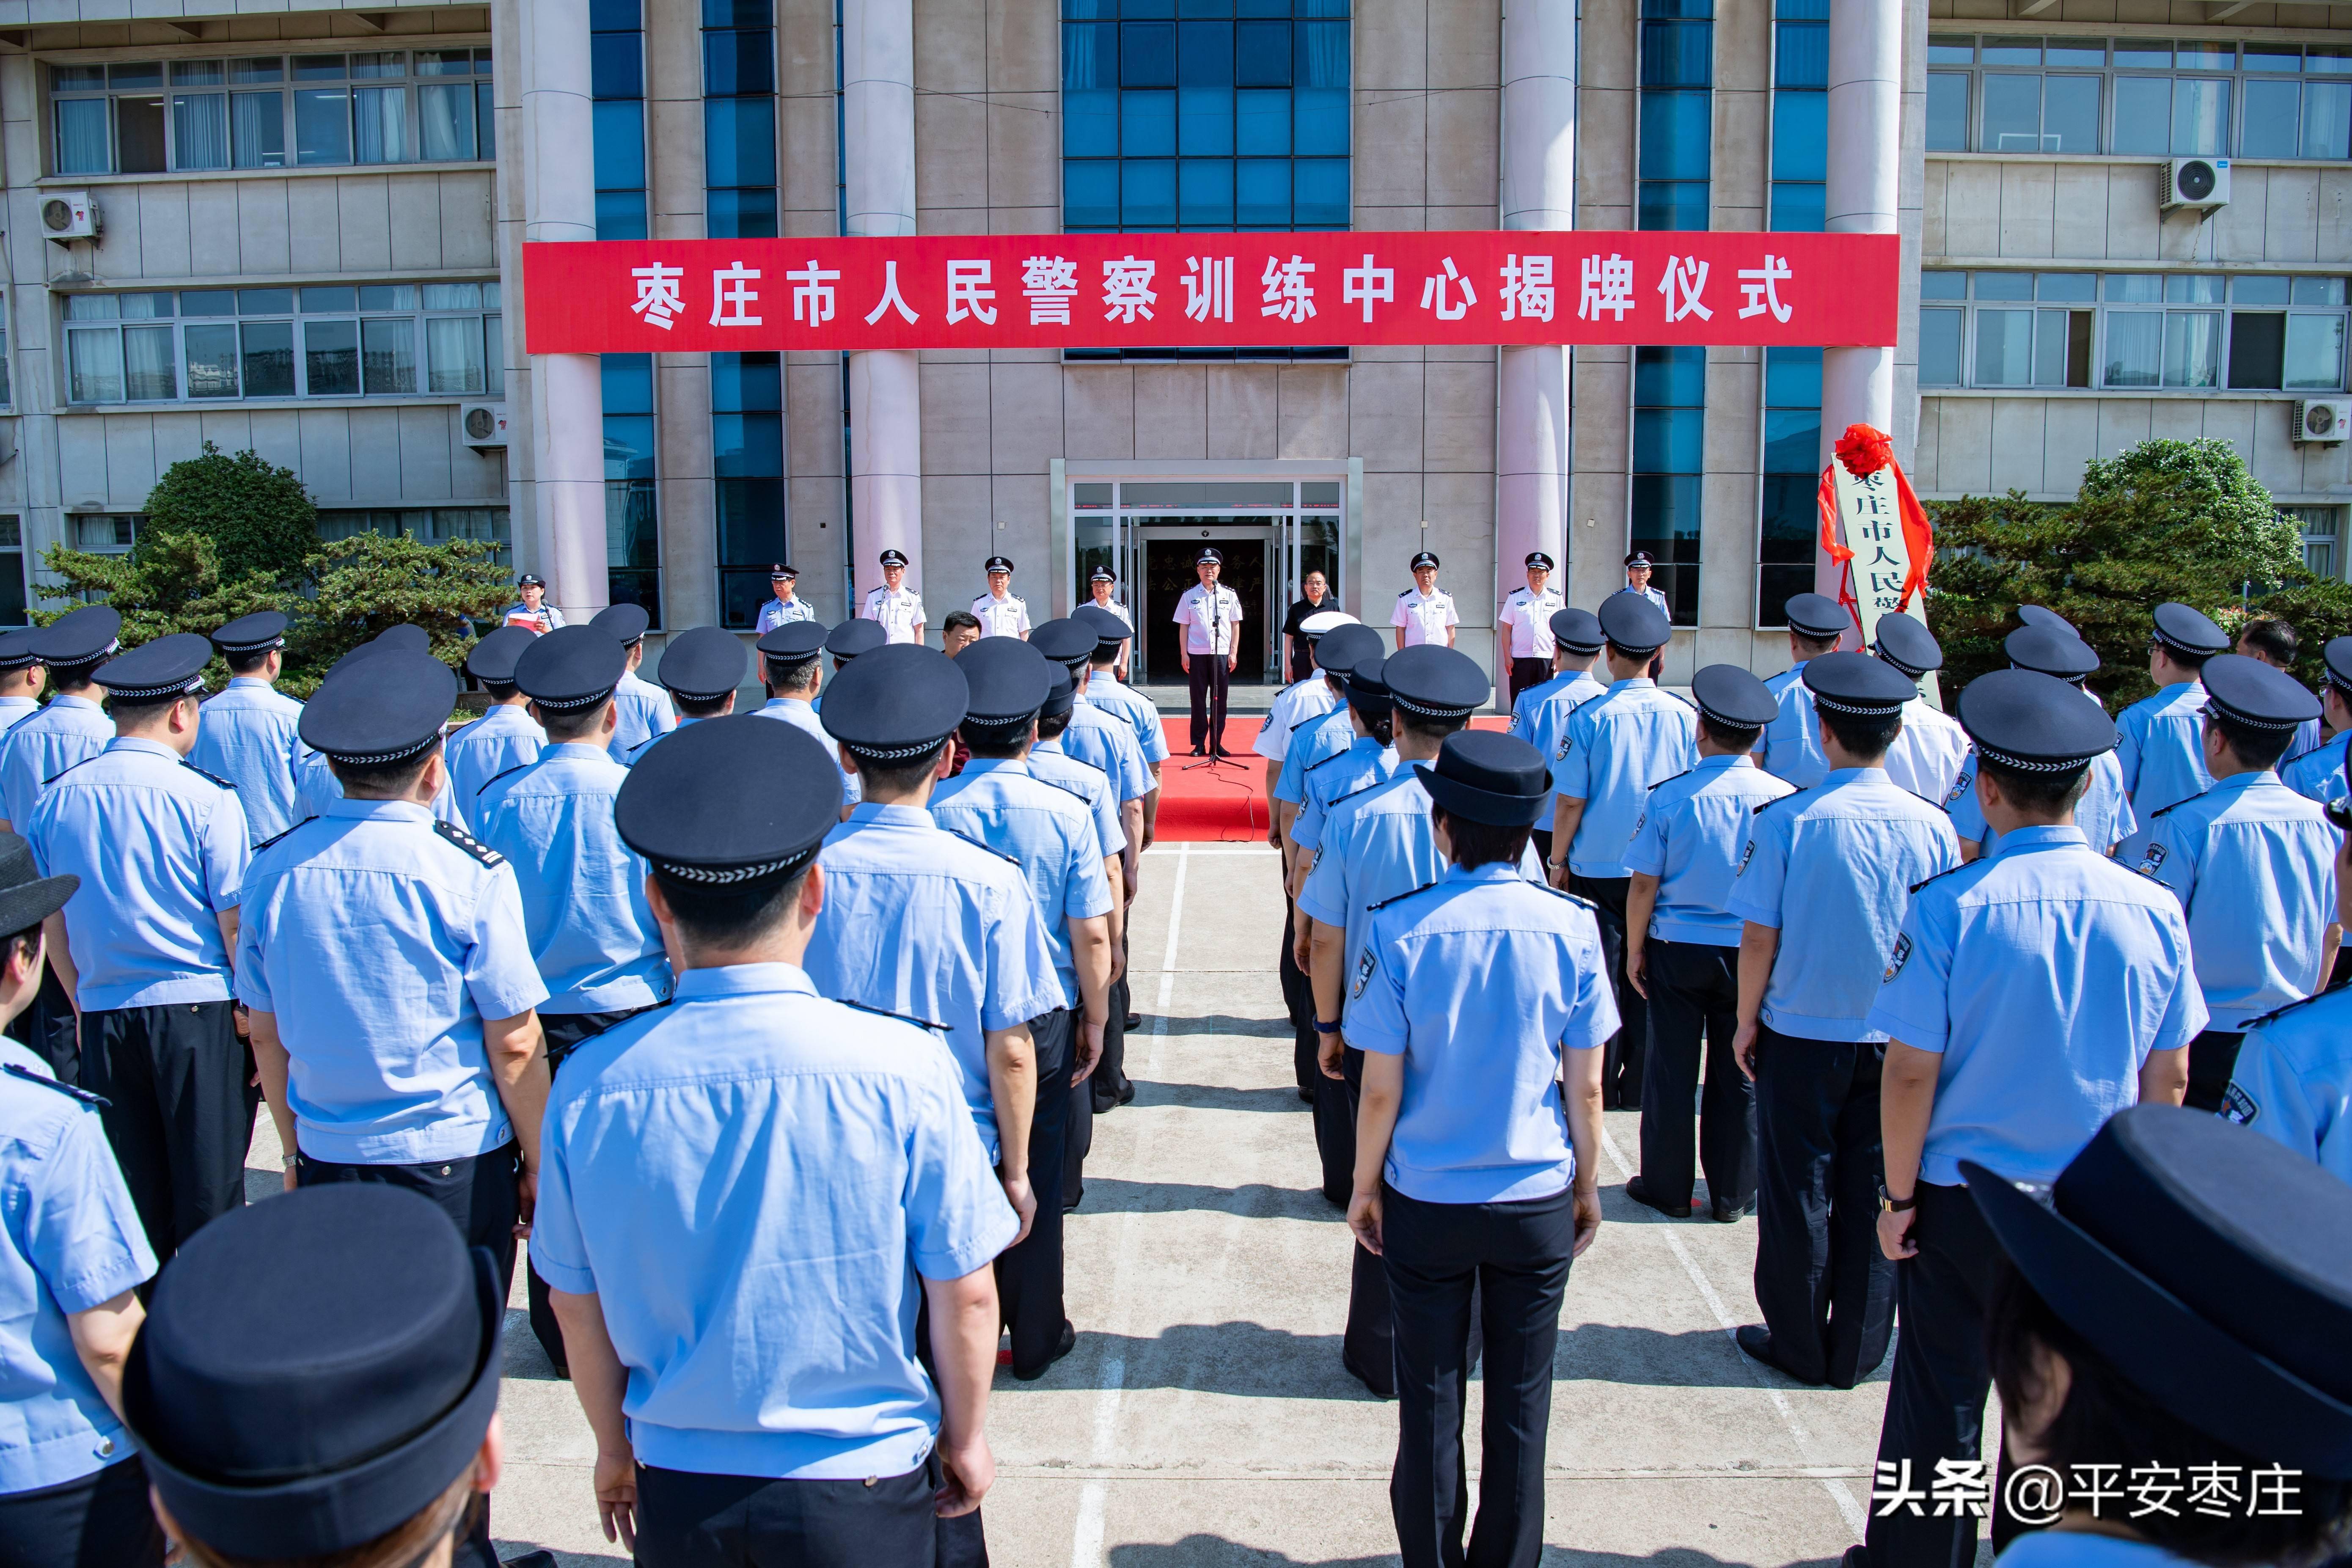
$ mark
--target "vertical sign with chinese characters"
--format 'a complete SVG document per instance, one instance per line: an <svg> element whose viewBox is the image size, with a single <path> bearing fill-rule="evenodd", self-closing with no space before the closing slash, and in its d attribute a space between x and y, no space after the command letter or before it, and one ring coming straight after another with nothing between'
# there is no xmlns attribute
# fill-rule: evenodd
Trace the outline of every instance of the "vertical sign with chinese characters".
<svg viewBox="0 0 2352 1568"><path fill-rule="evenodd" d="M1832 463L1833 491L1845 543L1853 552L1849 566L1864 647L1875 645L1877 622L1885 615L1907 613L1925 626L1924 595L1915 595L1907 608L1899 605L1904 585L1909 580L1912 563L1909 544L1903 525L1895 469L1891 465L1880 468L1865 478L1856 478L1841 463ZM1925 696L1940 710L1939 687L1932 672L1923 679Z"/></svg>

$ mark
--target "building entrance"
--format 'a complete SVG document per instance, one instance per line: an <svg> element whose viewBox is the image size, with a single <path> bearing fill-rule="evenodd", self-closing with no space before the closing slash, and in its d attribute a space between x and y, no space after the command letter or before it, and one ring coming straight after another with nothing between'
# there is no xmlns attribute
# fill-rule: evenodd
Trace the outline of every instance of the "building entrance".
<svg viewBox="0 0 2352 1568"><path fill-rule="evenodd" d="M1156 680L1172 682L1182 679L1185 629L1171 619L1183 594L1198 584L1197 557L1204 547L1213 547L1223 556L1220 582L1239 598L1244 619L1234 630L1235 680L1255 681L1267 664L1266 648L1271 559L1276 552L1273 526L1239 527L1249 520L1236 519L1213 526L1146 530L1143 541L1145 565L1139 621L1146 665Z"/></svg>

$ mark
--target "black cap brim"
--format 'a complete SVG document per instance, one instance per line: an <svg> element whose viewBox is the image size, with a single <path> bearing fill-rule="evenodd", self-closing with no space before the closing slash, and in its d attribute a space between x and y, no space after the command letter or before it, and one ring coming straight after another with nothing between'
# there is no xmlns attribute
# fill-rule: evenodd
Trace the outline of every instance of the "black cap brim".
<svg viewBox="0 0 2352 1568"><path fill-rule="evenodd" d="M1426 764L1416 763L1413 770L1433 801L1449 814L1484 824L1506 827L1531 827L1538 821L1550 795L1551 774L1546 770L1546 791L1534 796L1500 794L1446 778Z"/></svg>

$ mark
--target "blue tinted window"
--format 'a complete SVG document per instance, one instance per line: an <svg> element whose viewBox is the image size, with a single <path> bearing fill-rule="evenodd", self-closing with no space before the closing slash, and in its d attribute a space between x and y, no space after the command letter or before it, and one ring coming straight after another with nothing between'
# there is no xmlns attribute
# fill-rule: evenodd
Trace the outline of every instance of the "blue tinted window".
<svg viewBox="0 0 2352 1568"><path fill-rule="evenodd" d="M1283 155L1292 152L1292 95L1286 90L1255 89L1237 92L1236 151L1244 155Z"/></svg>
<svg viewBox="0 0 2352 1568"><path fill-rule="evenodd" d="M1349 95L1343 89L1299 88L1294 93L1296 107L1295 150L1301 155L1344 155L1349 152Z"/></svg>
<svg viewBox="0 0 2352 1568"><path fill-rule="evenodd" d="M1644 180L1705 180L1710 175L1710 95L1705 92L1677 91L1645 91L1642 94L1640 118L1639 176Z"/></svg>
<svg viewBox="0 0 2352 1568"><path fill-rule="evenodd" d="M782 419L778 414L714 414L713 424L715 473L719 479L780 477L782 471Z"/></svg>
<svg viewBox="0 0 2352 1568"><path fill-rule="evenodd" d="M1706 351L1696 348L1640 347L1635 353L1634 402L1637 406L1697 408L1704 405L1706 385Z"/></svg>
<svg viewBox="0 0 2352 1568"><path fill-rule="evenodd" d="M713 186L772 186L776 182L774 106L772 98L714 99L705 100L707 182Z"/></svg>
<svg viewBox="0 0 2352 1568"><path fill-rule="evenodd" d="M1675 183L1642 181L1637 195L1636 227L1647 230L1706 230L1709 226L1709 187L1706 182Z"/></svg>
<svg viewBox="0 0 2352 1568"><path fill-rule="evenodd" d="M1065 90L1114 87L1118 84L1118 29L1113 25L1070 23L1063 26L1063 68Z"/></svg>
<svg viewBox="0 0 2352 1568"><path fill-rule="evenodd" d="M642 26L641 0L590 0L589 8L590 27L594 31L637 31Z"/></svg>
<svg viewBox="0 0 2352 1568"><path fill-rule="evenodd" d="M1073 161L1065 164L1065 224L1071 230L1116 228L1118 225L1118 164L1115 160Z"/></svg>
<svg viewBox="0 0 2352 1568"><path fill-rule="evenodd" d="M1121 163L1120 226L1132 229L1167 229L1176 223L1175 163L1168 160L1129 160Z"/></svg>
<svg viewBox="0 0 2352 1568"><path fill-rule="evenodd" d="M604 410L608 414L652 414L654 410L652 356L646 353L607 353L600 357Z"/></svg>
<svg viewBox="0 0 2352 1568"><path fill-rule="evenodd" d="M1629 535L1633 548L1648 551L1658 564L1651 584L1666 596L1675 625L1696 623L1706 386L1706 350L1697 348L1639 347L1634 353L1633 467Z"/></svg>
<svg viewBox="0 0 2352 1568"><path fill-rule="evenodd" d="M1163 90L1139 91L1129 90L1120 93L1120 153L1127 157L1164 157L1176 152L1175 106L1176 94Z"/></svg>
<svg viewBox="0 0 2352 1568"><path fill-rule="evenodd" d="M708 31L703 34L706 96L772 93L775 88L772 35L764 31Z"/></svg>
<svg viewBox="0 0 2352 1568"><path fill-rule="evenodd" d="M1230 88L1234 80L1234 28L1222 22L1192 22L1180 26L1177 85L1191 88Z"/></svg>
<svg viewBox="0 0 2352 1568"><path fill-rule="evenodd" d="M1288 228L1291 222L1290 197L1290 163L1280 159L1242 159L1237 163L1237 219L1241 226L1261 228Z"/></svg>
<svg viewBox="0 0 2352 1568"><path fill-rule="evenodd" d="M1294 162L1294 224L1300 228L1345 228L1350 221L1348 164L1345 159L1300 159Z"/></svg>
<svg viewBox="0 0 2352 1568"><path fill-rule="evenodd" d="M632 31L622 33L594 33L591 37L592 92L598 99L643 97L642 34Z"/></svg>
<svg viewBox="0 0 2352 1568"><path fill-rule="evenodd" d="M642 100L636 99L600 100L593 104L593 134L595 188L600 191L644 190L646 182Z"/></svg>
<svg viewBox="0 0 2352 1568"><path fill-rule="evenodd" d="M1179 88L1178 94L1178 151L1188 155L1231 155L1234 151L1234 96L1231 86Z"/></svg>
<svg viewBox="0 0 2352 1568"><path fill-rule="evenodd" d="M1822 24L1788 21L1791 9L1785 3L1779 9L1782 19L1777 29L1775 83L1777 87L1825 89L1827 85L1828 27Z"/></svg>
<svg viewBox="0 0 2352 1568"><path fill-rule="evenodd" d="M1119 94L1113 89L1065 89L1064 101L1065 157L1115 157L1118 150Z"/></svg>
<svg viewBox="0 0 2352 1568"><path fill-rule="evenodd" d="M1812 90L1776 90L1773 107L1771 174L1775 180L1823 180L1826 173L1826 93Z"/></svg>
<svg viewBox="0 0 2352 1568"><path fill-rule="evenodd" d="M1235 218L1234 162L1223 158L1185 160L1179 167L1180 203L1179 222L1185 228L1232 229Z"/></svg>
<svg viewBox="0 0 2352 1568"><path fill-rule="evenodd" d="M782 408L780 356L773 353L712 353L710 364L712 408L721 412L772 411Z"/></svg>
<svg viewBox="0 0 2352 1568"><path fill-rule="evenodd" d="M1171 87L1175 85L1175 27L1167 24L1129 24L1119 27L1119 83L1125 87Z"/></svg>
<svg viewBox="0 0 2352 1568"><path fill-rule="evenodd" d="M640 240L649 237L646 216L646 196L645 191L637 190L595 192L596 235L602 240Z"/></svg>
<svg viewBox="0 0 2352 1568"><path fill-rule="evenodd" d="M775 189L712 189L708 192L707 234L710 237L774 237L778 233L778 203Z"/></svg>
<svg viewBox="0 0 2352 1568"><path fill-rule="evenodd" d="M1641 86L1645 87L1705 87L1711 86L1712 24L1705 21L1643 22L1641 31Z"/></svg>
<svg viewBox="0 0 2352 1568"><path fill-rule="evenodd" d="M1771 186L1769 229L1781 232L1821 232L1825 226L1825 184L1820 182L1775 182Z"/></svg>

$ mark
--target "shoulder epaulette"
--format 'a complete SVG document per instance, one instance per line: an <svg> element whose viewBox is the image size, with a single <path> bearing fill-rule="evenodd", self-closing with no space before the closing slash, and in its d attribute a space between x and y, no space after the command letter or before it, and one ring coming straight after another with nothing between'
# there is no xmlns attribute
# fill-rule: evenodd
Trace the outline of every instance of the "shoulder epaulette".
<svg viewBox="0 0 2352 1568"><path fill-rule="evenodd" d="M496 867L505 863L504 857L478 840L464 828L437 817L434 821L434 832L486 867Z"/></svg>
<svg viewBox="0 0 2352 1568"><path fill-rule="evenodd" d="M69 765L57 774L49 776L43 781L44 789L69 773L93 760L98 753L94 753L91 757L85 757Z"/></svg>
<svg viewBox="0 0 2352 1568"><path fill-rule="evenodd" d="M1006 854L992 846L958 829L942 825L942 831L986 853L1018 867L1021 863L1015 857Z"/></svg>
<svg viewBox="0 0 2352 1568"><path fill-rule="evenodd" d="M1660 687L1654 689L1661 691L1669 698L1696 711L1696 704L1678 693L1665 688Z"/></svg>
<svg viewBox="0 0 2352 1568"><path fill-rule="evenodd" d="M1687 769L1666 779L1661 780L1647 787L1653 791L1665 784L1688 775L1697 770Z"/></svg>
<svg viewBox="0 0 2352 1568"><path fill-rule="evenodd" d="M1310 714L1289 726L1289 732L1295 732L1300 729L1327 718L1333 710L1326 710L1319 712Z"/></svg>
<svg viewBox="0 0 2352 1568"><path fill-rule="evenodd" d="M2249 1032L2294 1011L2352 989L2352 980L2330 986L2313 995L2296 999L2269 1012L2249 1020L2242 1027L2242 1032Z"/></svg>
<svg viewBox="0 0 2352 1568"><path fill-rule="evenodd" d="M1908 890L1911 895L1915 896L1923 889L1934 882L1980 862L1977 861L1967 861L1934 874L1918 883L1911 885Z"/></svg>
<svg viewBox="0 0 2352 1568"><path fill-rule="evenodd" d="M852 1000L839 999L841 1005L861 1012L909 1024L945 1036L950 1032L948 1026L916 1016Z"/></svg>
<svg viewBox="0 0 2352 1568"><path fill-rule="evenodd" d="M502 778L534 766L536 763L525 763L517 764L492 775L477 791L477 799L492 784ZM647 744L649 741L639 745Z"/></svg>
<svg viewBox="0 0 2352 1568"><path fill-rule="evenodd" d="M252 852L257 853L273 846L289 836L301 826L318 818L314 815L301 819L279 833L252 846Z"/></svg>
<svg viewBox="0 0 2352 1568"><path fill-rule="evenodd" d="M234 791L235 785L231 781L201 767L189 761L184 759L181 765L223 789Z"/></svg>
<svg viewBox="0 0 2352 1568"><path fill-rule="evenodd" d="M1810 786L1793 788L1790 794L1763 803L1753 808L1751 815L1759 815L1765 810L1810 792Z"/></svg>
<svg viewBox="0 0 2352 1568"><path fill-rule="evenodd" d="M1304 771L1310 772L1339 758L1348 755L1352 746L1340 752L1333 753L1307 765Z"/></svg>
<svg viewBox="0 0 2352 1568"><path fill-rule="evenodd" d="M1407 891L1368 906L1368 912L1376 912L1402 900L1430 889L1437 885L1436 881L1433 880Z"/></svg>
<svg viewBox="0 0 2352 1568"><path fill-rule="evenodd" d="M1327 806L1327 812L1341 803L1357 795L1381 787L1385 784L1391 781L1375 779L1333 799Z"/></svg>
<svg viewBox="0 0 2352 1568"><path fill-rule="evenodd" d="M1407 596L1415 591L1412 589L1406 589L1400 592L1397 597L1402 598Z"/></svg>
<svg viewBox="0 0 2352 1568"><path fill-rule="evenodd" d="M9 1063L5 1065L5 1072L17 1079L50 1089L93 1109L110 1108L111 1102L106 1098L79 1088L37 1073L16 1063Z"/></svg>
<svg viewBox="0 0 2352 1568"><path fill-rule="evenodd" d="M1598 906L1594 901L1564 889L1556 888L1545 881L1528 884L1591 912L1597 913Z"/></svg>

